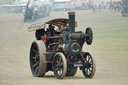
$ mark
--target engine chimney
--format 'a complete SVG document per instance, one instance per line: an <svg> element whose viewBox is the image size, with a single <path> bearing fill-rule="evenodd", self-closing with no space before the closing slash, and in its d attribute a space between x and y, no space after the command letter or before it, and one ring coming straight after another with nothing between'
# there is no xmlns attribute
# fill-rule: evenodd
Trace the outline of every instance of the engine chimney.
<svg viewBox="0 0 128 85"><path fill-rule="evenodd" d="M69 24L71 32L74 33L75 31L75 12L68 12L69 16Z"/></svg>

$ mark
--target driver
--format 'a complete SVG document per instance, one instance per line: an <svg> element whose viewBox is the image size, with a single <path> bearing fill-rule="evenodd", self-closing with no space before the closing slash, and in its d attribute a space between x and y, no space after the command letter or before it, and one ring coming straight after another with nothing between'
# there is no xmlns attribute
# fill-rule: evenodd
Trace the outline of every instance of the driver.
<svg viewBox="0 0 128 85"><path fill-rule="evenodd" d="M55 28L52 24L50 24L47 30L47 31L52 37L54 35L55 31L54 27Z"/></svg>
<svg viewBox="0 0 128 85"><path fill-rule="evenodd" d="M69 24L68 24L64 27L63 31L67 31L71 32L70 29Z"/></svg>

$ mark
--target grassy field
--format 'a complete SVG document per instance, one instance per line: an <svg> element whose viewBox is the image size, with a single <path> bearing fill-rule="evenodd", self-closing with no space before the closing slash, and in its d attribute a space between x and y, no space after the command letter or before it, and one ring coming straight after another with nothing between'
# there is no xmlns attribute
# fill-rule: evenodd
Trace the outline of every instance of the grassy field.
<svg viewBox="0 0 128 85"><path fill-rule="evenodd" d="M98 18L100 19L96 21L101 24L99 28L98 25L99 27L98 23L95 30L98 34L96 35L96 39L99 39L97 43L101 43L101 46L104 47L105 50L114 51L119 51L124 52L122 51L128 52L128 18L123 18L125 17L120 16L120 14L115 13L109 14L107 12L105 13L109 15L103 16L106 14L101 15L102 19ZM112 15L114 14L114 16Z"/></svg>
<svg viewBox="0 0 128 85"><path fill-rule="evenodd" d="M91 26L94 32L94 42L93 44L99 48L101 50L103 50L111 52L128 52L128 17L122 17L120 13L109 11L101 11L103 12L93 13L83 13L81 12L80 14L88 16L83 18L82 17L78 19L78 24L80 20L84 19L83 21L87 20L85 21L87 22L84 22L80 23L79 28L85 26L85 25L87 26ZM79 15L78 13L77 15Z"/></svg>

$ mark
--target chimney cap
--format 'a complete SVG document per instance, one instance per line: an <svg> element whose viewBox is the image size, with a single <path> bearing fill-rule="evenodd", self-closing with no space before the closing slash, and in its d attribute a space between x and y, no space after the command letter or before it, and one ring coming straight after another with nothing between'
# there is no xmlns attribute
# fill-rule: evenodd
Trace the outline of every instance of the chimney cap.
<svg viewBox="0 0 128 85"><path fill-rule="evenodd" d="M75 15L75 12L68 12L69 15Z"/></svg>

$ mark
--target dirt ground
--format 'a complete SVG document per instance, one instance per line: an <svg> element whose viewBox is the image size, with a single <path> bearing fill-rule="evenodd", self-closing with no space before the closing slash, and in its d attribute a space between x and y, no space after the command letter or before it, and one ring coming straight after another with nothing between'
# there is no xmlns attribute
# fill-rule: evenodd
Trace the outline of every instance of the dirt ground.
<svg viewBox="0 0 128 85"><path fill-rule="evenodd" d="M2 13L0 16L0 85L128 85L128 43L127 45L128 30L115 25L115 24L119 25L117 23L123 24L126 26L124 28L128 27L128 18L124 18L118 13L113 13L112 15L108 14L109 12L104 11L100 13L93 13L90 11L80 11L76 12L76 19L78 23L78 29L76 30L80 30L84 31L87 26L91 26L93 28L94 34L94 41L92 46L88 46L85 44L83 48L83 50L88 51L93 55L96 61L97 66L96 71L94 78L90 79L85 78L80 70L78 70L77 74L73 77L66 77L62 80L59 80L55 78L53 72L48 72L45 77L41 78L33 77L30 70L29 61L29 52L30 46L33 40L35 40L34 33L35 32L28 32L28 26L35 23L42 22L43 22L49 19L59 17L68 17L67 12L56 12L52 13L50 17L43 18L38 20L34 22L30 22L24 23L23 20L23 15L21 14L12 14ZM120 45L121 42L126 44L121 44L122 45L126 45L121 50L117 48L111 48L111 45L114 46L113 43L117 45L118 48L118 44ZM116 37L112 38L110 37L115 35L109 35L106 34L111 34L111 30L113 33L118 31L123 33ZM120 31L120 28L123 30L125 31ZM118 21L122 19L122 22ZM105 20L104 18L106 18L106 22Z"/></svg>

